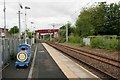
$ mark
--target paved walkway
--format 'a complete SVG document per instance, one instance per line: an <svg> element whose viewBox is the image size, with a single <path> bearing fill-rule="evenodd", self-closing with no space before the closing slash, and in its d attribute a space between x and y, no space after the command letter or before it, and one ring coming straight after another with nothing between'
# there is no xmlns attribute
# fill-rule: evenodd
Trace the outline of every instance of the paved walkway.
<svg viewBox="0 0 120 80"><path fill-rule="evenodd" d="M85 69L81 66L76 63L67 57L57 50L48 45L49 44L44 43L43 44L46 49L50 54L55 61L64 73L68 78L98 78L98 77L87 70Z"/></svg>
<svg viewBox="0 0 120 80"><path fill-rule="evenodd" d="M16 78L19 79L17 78L21 79L19 78L23 79L27 80L27 79L31 65L31 61L28 68L16 68L15 65L15 60L12 60L7 67L4 68L2 72L2 76L3 80L5 80L11 78L12 79ZM36 45L33 45L31 49L31 52L32 56L33 56ZM31 58L31 60L32 60L32 59Z"/></svg>
<svg viewBox="0 0 120 80"><path fill-rule="evenodd" d="M37 50L36 55L35 62L32 73L32 79L34 80L34 78L40 79L43 78L49 78L50 79L51 77L51 80L55 79L58 80L56 79L61 80L69 80L67 78L58 66L52 58L47 51L40 42L38 45L37 43Z"/></svg>

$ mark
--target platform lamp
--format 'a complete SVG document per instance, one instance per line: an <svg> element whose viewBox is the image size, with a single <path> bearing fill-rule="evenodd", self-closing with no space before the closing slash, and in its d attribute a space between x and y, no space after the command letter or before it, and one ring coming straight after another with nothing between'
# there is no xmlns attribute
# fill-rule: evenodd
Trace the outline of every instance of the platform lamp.
<svg viewBox="0 0 120 80"><path fill-rule="evenodd" d="M31 44L32 44L34 40L32 39L34 39L33 36L34 31L33 26L34 22L31 22Z"/></svg>
<svg viewBox="0 0 120 80"><path fill-rule="evenodd" d="M66 42L68 42L68 28L69 20L66 26Z"/></svg>
<svg viewBox="0 0 120 80"><path fill-rule="evenodd" d="M26 14L27 16L26 11L28 9L30 9L30 7L25 6L25 44L27 44L27 43L26 39L27 41L26 37L27 33L26 35L27 25Z"/></svg>
<svg viewBox="0 0 120 80"><path fill-rule="evenodd" d="M31 38L32 38L32 32L34 32L33 26L34 22L31 22L31 29L32 29L31 31ZM32 31L33 30L33 31Z"/></svg>
<svg viewBox="0 0 120 80"><path fill-rule="evenodd" d="M19 23L18 21L19 25L19 40L21 37L20 38L21 33L21 15L19 15L23 13L21 13L21 9L23 9L23 7L18 1L18 3L20 7L18 11L18 19Z"/></svg>

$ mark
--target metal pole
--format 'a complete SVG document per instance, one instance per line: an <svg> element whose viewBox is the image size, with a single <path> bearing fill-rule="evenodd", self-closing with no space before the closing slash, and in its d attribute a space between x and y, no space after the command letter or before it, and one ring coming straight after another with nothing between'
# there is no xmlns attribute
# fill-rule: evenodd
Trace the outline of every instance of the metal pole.
<svg viewBox="0 0 120 80"><path fill-rule="evenodd" d="M50 42L51 40L51 28L50 30Z"/></svg>
<svg viewBox="0 0 120 80"><path fill-rule="evenodd" d="M34 29L33 26L34 22L31 22L31 30L32 28L31 33L31 39L32 37L32 33L34 33Z"/></svg>
<svg viewBox="0 0 120 80"><path fill-rule="evenodd" d="M68 42L68 23L66 26L66 42Z"/></svg>
<svg viewBox="0 0 120 80"><path fill-rule="evenodd" d="M20 40L20 35L21 31L20 26L21 28L20 19L20 13L21 15L20 11L18 11L18 15L19 23L19 38Z"/></svg>
<svg viewBox="0 0 120 80"><path fill-rule="evenodd" d="M33 38L35 38L35 27L33 27Z"/></svg>
<svg viewBox="0 0 120 80"><path fill-rule="evenodd" d="M32 38L32 29L31 31L31 40ZM31 24L31 30L32 28L32 22Z"/></svg>
<svg viewBox="0 0 120 80"><path fill-rule="evenodd" d="M26 37L27 33L26 35L27 31L26 33L27 28L26 19L26 7L25 10L25 44L27 44Z"/></svg>
<svg viewBox="0 0 120 80"><path fill-rule="evenodd" d="M27 30L27 24L26 17L27 13L26 15L26 9L30 9L30 7L25 6L25 29L26 27L25 32L25 44L27 44L27 40L26 42L27 38L26 40Z"/></svg>
<svg viewBox="0 0 120 80"><path fill-rule="evenodd" d="M31 46L32 45L32 41L33 43L32 39L33 41L32 34L33 31L31 30L31 40L30 38L31 42ZM31 28L32 30L32 21L31 23Z"/></svg>
<svg viewBox="0 0 120 80"><path fill-rule="evenodd" d="M34 29L33 36L33 43L35 43L35 37L36 37L35 33L36 35L35 31L35 27L32 28L34 28L33 31Z"/></svg>
<svg viewBox="0 0 120 80"><path fill-rule="evenodd" d="M5 0L4 1L4 11L3 9L4 13L4 34L6 37L6 11Z"/></svg>
<svg viewBox="0 0 120 80"><path fill-rule="evenodd" d="M54 37L54 32L55 30L54 29L55 25L53 23L53 39Z"/></svg>
<svg viewBox="0 0 120 80"><path fill-rule="evenodd" d="M20 2L18 2L19 8L18 13L18 17L19 29L19 40L21 37L20 38L21 33L21 16L20 15L22 14L20 10L23 9L22 4L21 6Z"/></svg>

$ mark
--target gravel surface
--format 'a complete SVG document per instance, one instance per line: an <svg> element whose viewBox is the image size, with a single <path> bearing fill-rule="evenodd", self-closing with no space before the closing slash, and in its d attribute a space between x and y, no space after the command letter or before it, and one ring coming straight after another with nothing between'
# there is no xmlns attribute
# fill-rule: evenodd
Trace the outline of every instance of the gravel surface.
<svg viewBox="0 0 120 80"><path fill-rule="evenodd" d="M108 74L118 79L120 74L119 71L120 73L120 68L107 64L104 63L90 58L88 56L88 58L85 56L77 54L73 54L72 52L68 50L64 50L63 52L68 52L66 53L72 56L74 56L83 62L85 62L90 65L103 72L108 73L110 73ZM84 51L89 52L92 54L98 55L104 57L118 61L119 61L119 52L117 51L112 51L100 49L96 49L81 47L77 47L69 45L66 46L68 46L79 49ZM110 77L103 76L102 74L102 76L98 73L97 73L93 70L89 69L89 66L88 68L89 70L96 74L100 75L101 78L106 78L104 79L108 78Z"/></svg>
<svg viewBox="0 0 120 80"><path fill-rule="evenodd" d="M120 52L116 51L113 51L102 49L91 48L85 47L78 47L70 45L62 44L63 45L69 46L75 48L88 52L90 52L92 54L98 55L104 57L118 61L120 61Z"/></svg>

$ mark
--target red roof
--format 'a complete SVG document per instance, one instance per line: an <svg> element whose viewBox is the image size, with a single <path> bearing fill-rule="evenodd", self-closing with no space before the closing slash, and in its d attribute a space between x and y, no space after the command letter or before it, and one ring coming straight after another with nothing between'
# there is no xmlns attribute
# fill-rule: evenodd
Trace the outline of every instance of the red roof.
<svg viewBox="0 0 120 80"><path fill-rule="evenodd" d="M40 30L35 30L36 33L49 33L58 32L60 30L58 29L42 29Z"/></svg>

